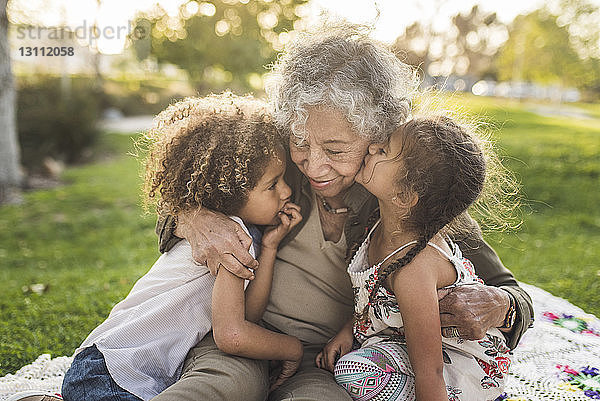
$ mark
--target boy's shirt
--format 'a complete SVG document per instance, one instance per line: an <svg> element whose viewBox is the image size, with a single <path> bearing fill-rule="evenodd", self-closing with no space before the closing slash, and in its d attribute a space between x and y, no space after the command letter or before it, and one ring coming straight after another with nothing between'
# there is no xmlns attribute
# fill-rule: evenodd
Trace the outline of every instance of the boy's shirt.
<svg viewBox="0 0 600 401"><path fill-rule="evenodd" d="M75 354L95 344L104 357L109 373L119 386L144 400L151 399L179 379L183 363L189 350L211 330L211 300L215 277L211 275L207 267L194 262L190 244L183 239L159 258L148 272L136 282L128 296L114 307L106 320L95 329L75 352ZM260 239L260 231L253 229L249 231L240 218L233 216L232 219L240 224L245 231L254 238ZM249 252L256 256L254 243Z"/></svg>

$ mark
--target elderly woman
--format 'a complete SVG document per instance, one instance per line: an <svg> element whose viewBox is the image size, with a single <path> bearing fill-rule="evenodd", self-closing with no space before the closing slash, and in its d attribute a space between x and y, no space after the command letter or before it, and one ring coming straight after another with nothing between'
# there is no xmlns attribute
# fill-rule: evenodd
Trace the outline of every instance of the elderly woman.
<svg viewBox="0 0 600 401"><path fill-rule="evenodd" d="M375 198L354 181L370 144L384 141L410 115L410 98L418 85L413 70L401 62L381 44L369 38L360 27L346 25L300 36L287 50L275 67L268 93L274 105L275 119L289 139L289 159L286 180L293 190L293 201L302 207L303 221L284 239L278 251L270 301L263 318L266 327L298 337L304 345L304 359L299 371L269 395L269 368L266 363L227 355L219 351L209 334L188 354L181 380L154 400L263 400L268 396L270 400L351 400L346 391L337 385L331 373L315 366L315 356L352 316L353 295L346 269L346 258L352 251L349 247L360 240L377 203ZM499 327L506 334L509 345L513 348L532 321L531 301L493 251L477 233L477 239L459 243L487 285L458 287L448 294L440 294L441 321L444 335L473 339L481 338L489 327ZM181 237L188 239L194 249L194 257L215 272L221 265L241 277L250 278L252 273L244 267L256 267L256 263L245 250L251 241L231 219L204 209L193 216L178 216L177 228L172 218L157 224L162 253Z"/></svg>

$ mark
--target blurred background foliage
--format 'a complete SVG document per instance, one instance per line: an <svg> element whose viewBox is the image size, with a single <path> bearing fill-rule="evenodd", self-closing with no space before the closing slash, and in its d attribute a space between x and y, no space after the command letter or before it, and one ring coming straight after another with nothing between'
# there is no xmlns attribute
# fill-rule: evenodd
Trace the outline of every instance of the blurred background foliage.
<svg viewBox="0 0 600 401"><path fill-rule="evenodd" d="M102 92L90 84L90 80L84 77L76 77L69 80L70 89L63 88L60 78L41 76L22 77L19 81L17 101L17 117L21 150L21 162L31 170L36 171L40 169L44 159L50 157L61 160L70 164L84 160L86 152L96 141L99 133L95 124L100 112L99 102Z"/></svg>
<svg viewBox="0 0 600 401"><path fill-rule="evenodd" d="M67 163L85 161L90 147L97 138L96 121L109 111L124 115L155 114L175 99L230 89L235 92L263 95L263 78L269 66L295 33L307 25L309 0L219 0L199 1L178 1L175 11L165 9L160 3L137 13L132 29L119 55L103 55L99 46L90 41L85 51L78 49L78 54L87 52L86 69L66 74L62 64L53 69L49 64L23 67L27 60L17 60L15 67L18 99L18 129L23 165L30 174L40 171L39 167L48 157ZM598 8L586 0L552 0L539 9L517 17L509 24L502 22L494 12L485 11L476 5L469 11L452 16L446 29L437 29L433 18L423 17L405 28L392 43L392 48L400 58L418 68L423 78L423 86L437 85L444 89L469 91L475 82L482 80L524 82L576 88L585 102L600 99L600 27L592 23L600 20ZM9 18L16 30L39 24L22 0L11 0L8 5ZM434 0L437 10L448 4L448 0Z"/></svg>
<svg viewBox="0 0 600 401"><path fill-rule="evenodd" d="M468 77L472 80L490 79L497 81L520 81L542 84L551 84L563 87L575 87L581 91L583 100L596 102L600 97L600 13L598 7L584 0L552 0L541 8L524 15L519 15L510 23L506 24L500 21L495 13L483 11L478 5L474 6L469 13L461 13L452 17L449 30L434 29L433 22L426 19L416 21L405 29L392 45L397 53L409 63L421 67L425 83L434 84L434 77L447 77L451 76ZM448 2L441 1L436 3L440 7Z"/></svg>
<svg viewBox="0 0 600 401"><path fill-rule="evenodd" d="M198 92L219 91L226 88L240 92L262 90L261 76L266 71L265 66L273 62L278 51L282 50L290 36L288 32L294 30L294 22L299 18L296 8L308 0L291 0L276 2L263 0L259 1L216 0L202 3L190 2L182 6L179 17L172 17L159 9L145 16L151 23L152 34L151 53L160 64L167 63L176 65L188 73L190 81Z"/></svg>

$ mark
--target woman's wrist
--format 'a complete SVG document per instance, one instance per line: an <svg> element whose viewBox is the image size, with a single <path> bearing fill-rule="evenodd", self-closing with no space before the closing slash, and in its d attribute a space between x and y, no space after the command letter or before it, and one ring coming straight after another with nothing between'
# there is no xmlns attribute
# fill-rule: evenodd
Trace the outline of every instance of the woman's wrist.
<svg viewBox="0 0 600 401"><path fill-rule="evenodd" d="M517 311L516 310L516 300L512 294L508 291L502 289L502 293L503 292L507 300L507 304L503 318L501 322L497 327L501 330L505 332L510 332L513 328L516 318Z"/></svg>

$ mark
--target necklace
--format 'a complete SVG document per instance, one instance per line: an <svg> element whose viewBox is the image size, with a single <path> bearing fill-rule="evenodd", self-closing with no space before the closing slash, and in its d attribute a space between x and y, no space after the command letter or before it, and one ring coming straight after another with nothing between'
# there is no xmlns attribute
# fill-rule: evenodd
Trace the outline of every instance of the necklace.
<svg viewBox="0 0 600 401"><path fill-rule="evenodd" d="M337 214L341 214L346 213L350 210L349 207L333 208L324 198L320 197L317 197L320 199L321 203L324 208L328 213Z"/></svg>

